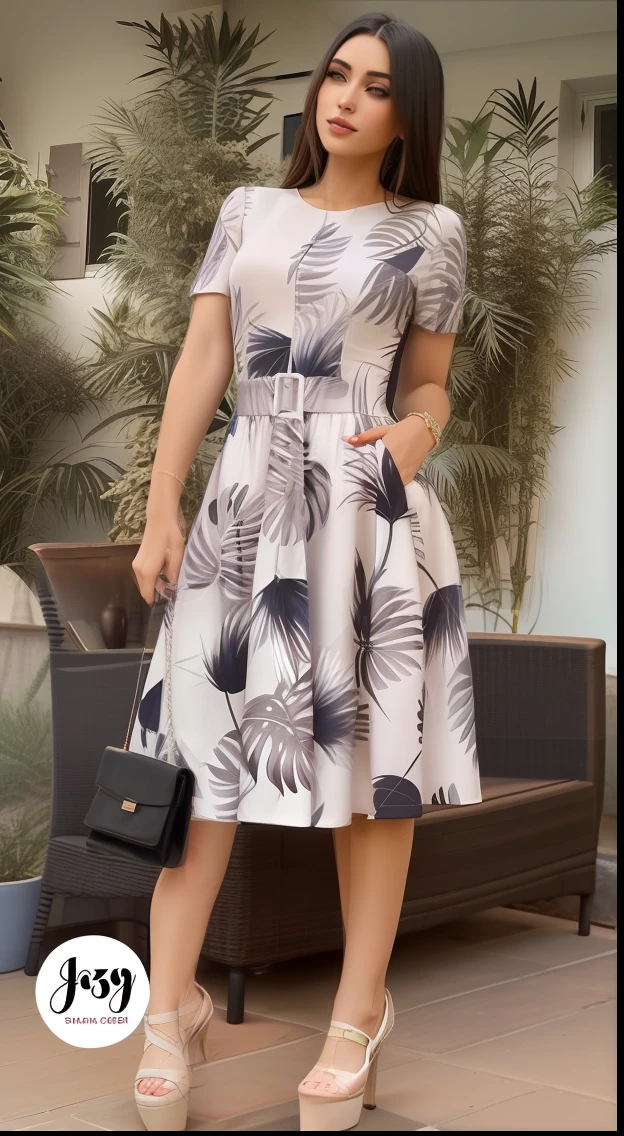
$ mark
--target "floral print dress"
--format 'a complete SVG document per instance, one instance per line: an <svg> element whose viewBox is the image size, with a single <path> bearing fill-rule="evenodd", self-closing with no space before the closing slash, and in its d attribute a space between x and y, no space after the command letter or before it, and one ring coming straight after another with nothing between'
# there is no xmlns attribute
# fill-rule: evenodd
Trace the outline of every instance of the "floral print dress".
<svg viewBox="0 0 624 1136"><path fill-rule="evenodd" d="M465 267L465 237L460 217L444 206L412 201L397 212L383 202L346 211L323 211L305 202L297 190L240 186L226 198L190 295L215 291L229 296L238 385L236 408L187 542L175 599L169 604L153 655L131 740L131 749L189 767L195 776L194 817L295 826L339 827L349 824L355 812L371 818L419 817L425 804L470 804L481 800L475 740L472 685L458 563L448 523L432 487L421 474L405 486L383 439L356 449L342 438L394 420L392 407L402 349L412 323L436 333L459 330Z"/></svg>

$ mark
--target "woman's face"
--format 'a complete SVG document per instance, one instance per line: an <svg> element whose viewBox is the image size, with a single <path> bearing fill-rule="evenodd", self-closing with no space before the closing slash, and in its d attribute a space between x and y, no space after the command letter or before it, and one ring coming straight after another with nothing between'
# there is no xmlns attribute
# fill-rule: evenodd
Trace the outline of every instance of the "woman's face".
<svg viewBox="0 0 624 1136"><path fill-rule="evenodd" d="M353 37L339 47L330 63L318 94L316 112L316 125L322 145L329 154L360 157L378 153L382 155L396 136L402 136L401 127L395 112L390 95L391 82L389 53L385 44L373 35L362 34Z"/></svg>

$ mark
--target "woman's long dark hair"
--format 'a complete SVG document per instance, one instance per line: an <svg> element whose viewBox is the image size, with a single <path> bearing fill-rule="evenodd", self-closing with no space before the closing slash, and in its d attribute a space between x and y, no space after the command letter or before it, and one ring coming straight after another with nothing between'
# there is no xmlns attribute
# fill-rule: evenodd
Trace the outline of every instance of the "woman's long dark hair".
<svg viewBox="0 0 624 1136"><path fill-rule="evenodd" d="M301 125L297 133L290 164L282 188L302 188L314 184L323 173L328 155L321 143L316 126L316 106L319 89L326 76L331 61L340 47L354 36L367 34L375 36L385 43L389 52L391 69L391 98L405 137L403 141L397 137L388 147L380 169L380 183L394 195L437 204L441 201L440 166L444 124L444 86L441 62L435 48L425 36L410 25L383 14L367 14L353 21L337 36L315 70L306 96Z"/></svg>

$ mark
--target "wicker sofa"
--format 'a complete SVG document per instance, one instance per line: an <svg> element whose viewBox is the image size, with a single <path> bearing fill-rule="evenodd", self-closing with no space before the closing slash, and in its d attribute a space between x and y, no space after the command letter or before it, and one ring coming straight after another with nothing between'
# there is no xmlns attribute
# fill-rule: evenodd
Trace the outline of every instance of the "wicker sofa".
<svg viewBox="0 0 624 1136"><path fill-rule="evenodd" d="M580 896L579 933L588 935L604 784L605 720L605 644L599 640L473 633L469 638L475 687L477 736L484 802L462 807L429 806L415 827L414 846L399 929L402 934L493 906L571 895ZM156 876L154 869L86 851L83 818L93 793L94 778L104 744L122 744L141 652L136 649L81 651L68 645L52 592L42 587L42 605L49 630L54 742L54 780L52 821L40 903L25 973L36 974L53 896L87 897L91 900L131 896L136 902L136 918L145 921ZM228 1021L243 1021L245 970L341 947L342 930L331 834L325 830L290 829L240 824L231 859L203 947L204 957L229 967Z"/></svg>

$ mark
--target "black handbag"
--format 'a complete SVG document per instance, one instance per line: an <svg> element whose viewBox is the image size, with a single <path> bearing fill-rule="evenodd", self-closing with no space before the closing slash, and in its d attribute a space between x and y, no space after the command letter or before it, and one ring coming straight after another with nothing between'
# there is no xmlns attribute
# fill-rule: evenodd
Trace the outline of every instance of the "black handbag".
<svg viewBox="0 0 624 1136"><path fill-rule="evenodd" d="M150 614L147 639L142 654L130 720L123 748L107 746L100 763L96 779L97 791L85 818L85 824L90 830L86 843L89 849L162 867L174 868L180 865L184 857L189 826L195 777L189 769L142 754L130 752L128 747L140 699L143 664L156 624L155 616L160 614L167 603L173 604L173 590L169 586L164 604L161 597L155 601ZM166 659L164 682L168 698L168 723L171 730L171 694L170 690L171 644L170 621L165 614L164 626Z"/></svg>

